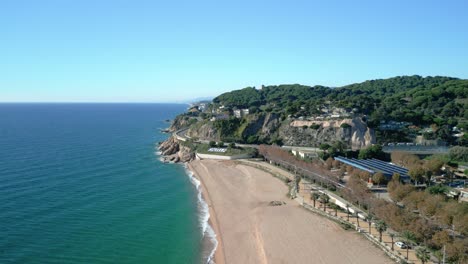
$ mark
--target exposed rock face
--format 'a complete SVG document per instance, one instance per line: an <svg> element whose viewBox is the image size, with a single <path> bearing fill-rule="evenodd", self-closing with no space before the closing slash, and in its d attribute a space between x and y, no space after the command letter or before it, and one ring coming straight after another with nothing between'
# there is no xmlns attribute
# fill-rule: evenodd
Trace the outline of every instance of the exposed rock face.
<svg viewBox="0 0 468 264"><path fill-rule="evenodd" d="M190 119L189 119L184 116L177 116L172 122L170 127L166 130L169 132L174 132L183 128L189 126Z"/></svg>
<svg viewBox="0 0 468 264"><path fill-rule="evenodd" d="M196 126L192 127L187 131L187 135L193 138L197 138L201 139L206 140L220 141L220 136L216 128L214 128L211 122L210 123L206 123L201 125L202 126Z"/></svg>
<svg viewBox="0 0 468 264"><path fill-rule="evenodd" d="M165 162L175 162L173 163L182 162L188 162L194 159L195 155L191 149L185 146L182 146L175 137L170 137L165 141L160 144L158 148L163 156L164 163Z"/></svg>
<svg viewBox="0 0 468 264"><path fill-rule="evenodd" d="M280 124L279 118L277 114L267 113L269 114L257 116L252 117L249 121L249 123L246 128L243 132L242 136L246 137L257 134L262 138L268 138L277 131Z"/></svg>
<svg viewBox="0 0 468 264"><path fill-rule="evenodd" d="M358 149L366 147L375 143L375 135L373 130L367 127L367 125L359 118L333 121L292 121L289 126L282 125L279 132L285 145L302 146L319 146L321 143L328 142L342 141L346 143L353 149ZM313 124L319 124L321 127L317 129L303 128L304 125L308 127ZM351 127L340 127L344 123L348 124Z"/></svg>
<svg viewBox="0 0 468 264"><path fill-rule="evenodd" d="M258 133L262 128L265 120L265 116L261 115L257 115L253 116L250 116L248 120L248 123L244 130L242 131L242 135L243 137L247 137L250 135L254 135Z"/></svg>
<svg viewBox="0 0 468 264"><path fill-rule="evenodd" d="M367 147L375 143L375 135L373 130L367 127L366 123L360 118L338 120L318 121L303 121L299 120L291 121L281 121L280 116L272 113L266 114L253 114L248 116L244 124L240 126L239 130L235 131L236 135L245 139L252 135L257 135L259 139L282 138L284 145L297 146L317 147L322 143L332 143L340 140L353 149L358 149ZM221 136L217 129L213 126L213 122L205 120L191 125L186 134L188 137L212 141L221 141ZM179 117L174 120L170 130L176 130L188 126L188 121L181 117ZM308 128L313 124L317 124L321 127L317 129ZM180 149L174 149L168 152L178 152ZM343 124L350 125L342 127ZM302 127L307 126L307 128Z"/></svg>
<svg viewBox="0 0 468 264"><path fill-rule="evenodd" d="M195 157L195 153L189 148L185 146L180 146L177 154L181 162L188 162L192 161Z"/></svg>
<svg viewBox="0 0 468 264"><path fill-rule="evenodd" d="M281 123L277 114L268 113L264 119L261 131L262 134L269 137L270 136L274 133L275 133L278 128L281 124Z"/></svg>

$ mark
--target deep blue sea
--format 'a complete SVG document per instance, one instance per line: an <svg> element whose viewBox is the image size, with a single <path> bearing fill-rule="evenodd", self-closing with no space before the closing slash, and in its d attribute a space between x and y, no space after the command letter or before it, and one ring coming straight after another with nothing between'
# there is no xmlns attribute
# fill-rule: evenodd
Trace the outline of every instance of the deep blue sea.
<svg viewBox="0 0 468 264"><path fill-rule="evenodd" d="M154 146L169 136L160 133L159 129L169 127L167 120L186 110L187 105L159 104L0 104L0 263L200 263L203 255L202 228L200 221L200 206L197 202L197 191L181 165L162 164L159 160Z"/></svg>

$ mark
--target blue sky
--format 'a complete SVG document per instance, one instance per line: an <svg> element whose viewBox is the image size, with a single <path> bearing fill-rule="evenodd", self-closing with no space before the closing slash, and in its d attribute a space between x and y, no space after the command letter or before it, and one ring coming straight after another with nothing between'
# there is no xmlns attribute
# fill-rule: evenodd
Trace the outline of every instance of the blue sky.
<svg viewBox="0 0 468 264"><path fill-rule="evenodd" d="M468 1L462 1L253 1L207 1L73 0L39 1L5 0L0 5L0 101L91 102L163 102L210 96L251 85L294 83L334 86L399 75L443 75L468 79Z"/></svg>

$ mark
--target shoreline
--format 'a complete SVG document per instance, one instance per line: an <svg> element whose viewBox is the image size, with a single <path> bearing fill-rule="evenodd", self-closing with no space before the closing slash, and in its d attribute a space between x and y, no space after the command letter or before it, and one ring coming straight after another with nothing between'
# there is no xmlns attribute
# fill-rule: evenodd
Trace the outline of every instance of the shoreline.
<svg viewBox="0 0 468 264"><path fill-rule="evenodd" d="M212 204L209 193L202 178L197 174L192 166L191 161L185 164L187 169L192 175L192 176L200 182L201 194L204 201L208 205L209 214L208 225L210 225L215 234L215 238L217 242L215 249L214 247L214 252L212 261L216 264L225 264L224 250L223 245L222 238L218 223L216 212Z"/></svg>

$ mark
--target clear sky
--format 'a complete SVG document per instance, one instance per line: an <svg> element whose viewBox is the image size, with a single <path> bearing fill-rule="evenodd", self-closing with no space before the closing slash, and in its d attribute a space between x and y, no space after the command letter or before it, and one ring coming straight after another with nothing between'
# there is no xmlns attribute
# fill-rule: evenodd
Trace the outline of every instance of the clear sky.
<svg viewBox="0 0 468 264"><path fill-rule="evenodd" d="M399 75L443 75L468 79L468 1L417 1L409 0L375 1L297 1L271 0L267 1L241 0L232 1L82 0L29 0L3 0L0 6L0 101L93 102L164 102L216 95L223 92L250 86L290 83L334 86Z"/></svg>

